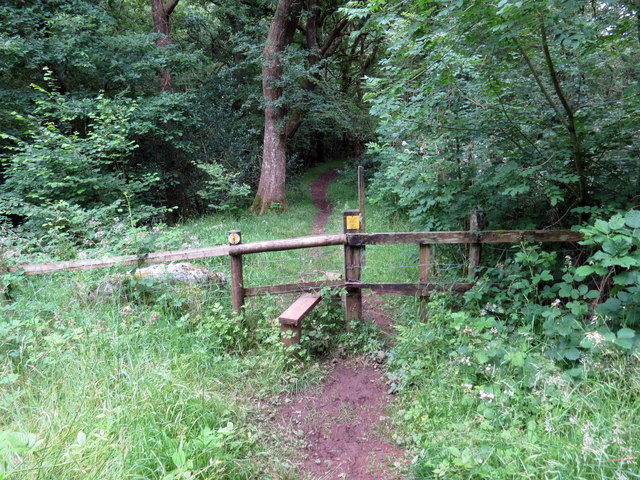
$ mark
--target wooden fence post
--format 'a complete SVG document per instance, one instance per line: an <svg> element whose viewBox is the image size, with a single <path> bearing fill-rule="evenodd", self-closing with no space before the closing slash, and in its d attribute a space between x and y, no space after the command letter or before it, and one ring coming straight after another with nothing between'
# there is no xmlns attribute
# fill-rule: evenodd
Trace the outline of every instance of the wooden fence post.
<svg viewBox="0 0 640 480"><path fill-rule="evenodd" d="M245 292L243 282L243 268L242 255L234 254L233 251L233 247L230 250L230 266L232 299L233 309L236 314L240 314L244 305ZM240 230L233 230L229 232L229 245L241 245L242 239Z"/></svg>
<svg viewBox="0 0 640 480"><path fill-rule="evenodd" d="M469 262L468 271L468 276L471 278L476 276L477 270L480 264L481 256L481 243L471 243L469 246L469 253L468 258ZM470 233L476 235L485 228L484 211L479 207L474 207L470 214L470 220L469 227Z"/></svg>
<svg viewBox="0 0 640 480"><path fill-rule="evenodd" d="M345 264L345 278L346 282L360 282L361 278L362 256L364 247L360 246L352 246L347 243L344 248ZM353 320L362 320L362 296L360 287L352 286L348 286L345 302L345 311L346 329L350 332L350 322ZM344 234L363 233L363 228L359 210L345 210L343 213Z"/></svg>
<svg viewBox="0 0 640 480"><path fill-rule="evenodd" d="M433 247L429 244L419 244L419 259L420 283L429 283L431 280L431 273L432 253L431 248Z"/></svg>

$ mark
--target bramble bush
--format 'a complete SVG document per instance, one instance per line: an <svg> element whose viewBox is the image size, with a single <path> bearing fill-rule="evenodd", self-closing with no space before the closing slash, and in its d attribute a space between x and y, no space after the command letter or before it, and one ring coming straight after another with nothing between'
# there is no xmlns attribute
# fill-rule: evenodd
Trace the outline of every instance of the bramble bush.
<svg viewBox="0 0 640 480"><path fill-rule="evenodd" d="M632 457L638 448L637 405L633 399L640 386L637 381L640 339L638 333L638 276L640 269L640 211L632 210L582 228L583 244L593 249L585 264L577 267L575 258L544 251L537 245L524 245L511 261L485 270L481 281L461 299L444 294L430 298L427 323L408 322L398 326L398 340L389 360L391 389L400 392L401 408L398 417L402 425L395 440L419 451L414 471L419 479L452 478L536 478L553 468L568 478L623 478L633 466L622 462L613 464L609 459Z"/></svg>

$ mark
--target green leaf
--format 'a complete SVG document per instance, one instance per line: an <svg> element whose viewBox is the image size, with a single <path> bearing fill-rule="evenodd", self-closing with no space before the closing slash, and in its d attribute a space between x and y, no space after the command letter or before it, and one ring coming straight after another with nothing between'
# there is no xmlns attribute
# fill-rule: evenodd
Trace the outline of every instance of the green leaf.
<svg viewBox="0 0 640 480"><path fill-rule="evenodd" d="M635 337L636 333L634 330L625 327L625 328L620 329L617 333L618 340L619 339L631 339Z"/></svg>
<svg viewBox="0 0 640 480"><path fill-rule="evenodd" d="M584 265L582 266L577 268L575 273L580 276L582 277L586 277L591 274L595 272L594 268L588 265Z"/></svg>
<svg viewBox="0 0 640 480"><path fill-rule="evenodd" d="M625 219L620 215L614 215L609 221L609 227L613 230L618 230L624 227L625 223Z"/></svg>
<svg viewBox="0 0 640 480"><path fill-rule="evenodd" d="M604 302L597 307L596 311L602 315L609 316L614 316L620 312L622 304L620 300L616 298L609 298Z"/></svg>
<svg viewBox="0 0 640 480"><path fill-rule="evenodd" d="M183 467L186 463L186 455L184 451L185 450L180 449L173 453L171 457L174 464L177 468Z"/></svg>
<svg viewBox="0 0 640 480"><path fill-rule="evenodd" d="M617 338L615 342L618 346L624 349L628 350L632 348L633 347L633 343L632 339L622 338Z"/></svg>
<svg viewBox="0 0 640 480"><path fill-rule="evenodd" d="M626 213L625 220L626 225L627 225L632 228L640 228L640 210L632 210Z"/></svg>
<svg viewBox="0 0 640 480"><path fill-rule="evenodd" d="M574 361L579 359L581 355L580 351L576 348L575 347L571 347L564 352L564 357L567 359Z"/></svg>

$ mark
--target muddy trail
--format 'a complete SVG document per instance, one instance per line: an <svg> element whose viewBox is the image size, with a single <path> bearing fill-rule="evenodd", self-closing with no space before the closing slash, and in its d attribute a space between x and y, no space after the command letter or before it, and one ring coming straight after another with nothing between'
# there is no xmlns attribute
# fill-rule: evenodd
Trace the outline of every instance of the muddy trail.
<svg viewBox="0 0 640 480"><path fill-rule="evenodd" d="M405 453L389 441L389 422L385 412L389 399L381 365L367 358L351 358L347 359L335 359L326 366L329 372L323 383L312 391L306 391L288 398L278 416L280 427L287 436L296 431L302 450L302 478L313 480L398 480L403 478L397 468ZM334 169L323 174L310 186L313 200L318 209L314 225L314 234L324 233L326 223L332 211L332 207L326 196L327 187L340 175ZM365 298L364 310L367 319L377 322L387 333L390 328L390 318L376 309L376 303Z"/></svg>

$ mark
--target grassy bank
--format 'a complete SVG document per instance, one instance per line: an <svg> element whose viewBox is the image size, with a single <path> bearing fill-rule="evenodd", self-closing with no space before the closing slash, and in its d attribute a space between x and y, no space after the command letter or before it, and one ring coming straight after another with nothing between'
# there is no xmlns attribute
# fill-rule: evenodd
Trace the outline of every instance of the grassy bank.
<svg viewBox="0 0 640 480"><path fill-rule="evenodd" d="M279 343L279 328L272 323L282 309L275 298L252 299L242 320L230 313L229 287L223 284L197 288L173 288L141 283L110 296L99 293L106 278L126 270L112 269L16 279L0 323L0 479L184 479L301 478L284 454L270 450L272 443L258 425L266 416L265 407L282 391L300 389L319 380L320 370L315 359L329 348L340 325L340 311L323 306L309 323L318 329L302 353L308 362L292 362ZM337 165L325 165L309 174L290 189L289 210L256 217L246 214L201 218L176 227L125 232L138 238L123 250L133 251L141 242L150 250L224 243L228 230L241 229L245 242L310 234L316 211L308 192L308 184L323 170ZM298 251L246 257L245 273L248 284L289 283L308 274L341 268L339 249L325 254ZM225 258L197 262L223 273L229 271ZM340 211L335 212L330 225L339 225ZM339 195L345 202L351 193L346 189ZM116 246L117 239L108 238L109 248Z"/></svg>
<svg viewBox="0 0 640 480"><path fill-rule="evenodd" d="M390 298L387 306L399 331L393 347L384 347L377 328L364 322L345 335L339 305L323 301L305 324L305 338L296 358L283 350L274 320L293 296L252 298L240 319L231 314L229 285L218 283L196 288L181 288L137 282L111 296L100 293L106 279L127 269L116 269L16 278L0 320L0 480L151 479L302 479L305 473L295 469L295 447L269 428L281 393L305 389L323 378L321 360L338 345L346 352L388 348L388 378L394 397L395 440L414 455L411 473L416 479L630 479L639 477L640 360L628 327L594 350L582 343L589 322L564 322L574 312L588 311L588 294L581 290L574 267L562 295L541 280L553 257L527 246L522 256L530 264L511 263L502 251L487 281L465 297L433 296L427 306L413 298ZM228 230L242 229L244 242L311 234L316 211L307 185L331 164L317 168L291 187L288 210L257 217L244 213L212 216L190 221L172 228L129 229L123 219L122 233L112 232L88 254L130 253L225 243ZM248 286L313 280L343 269L341 247L245 256L245 279ZM363 278L370 281L409 282L418 280L418 248L413 245L368 247ZM328 189L334 210L325 230L330 233L342 231L342 209L357 207L355 172L350 169ZM413 227L380 205L367 205L367 232L406 231ZM435 277L444 283L464 276L463 257L459 249L438 249ZM196 262L228 275L227 258ZM28 251L15 250L8 258L24 260Z"/></svg>

